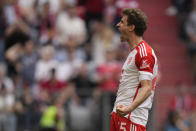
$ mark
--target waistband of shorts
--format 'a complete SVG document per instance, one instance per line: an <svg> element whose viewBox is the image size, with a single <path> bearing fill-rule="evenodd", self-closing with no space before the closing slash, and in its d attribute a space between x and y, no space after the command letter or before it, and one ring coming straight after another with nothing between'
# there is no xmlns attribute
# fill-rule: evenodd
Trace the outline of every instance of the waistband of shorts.
<svg viewBox="0 0 196 131"><path fill-rule="evenodd" d="M125 117L122 118L129 120L128 121L132 124L138 126L144 129L146 129L146 127L144 125L138 124L132 121ZM121 116L118 116L116 112L112 112L111 115L114 115L119 117Z"/></svg>

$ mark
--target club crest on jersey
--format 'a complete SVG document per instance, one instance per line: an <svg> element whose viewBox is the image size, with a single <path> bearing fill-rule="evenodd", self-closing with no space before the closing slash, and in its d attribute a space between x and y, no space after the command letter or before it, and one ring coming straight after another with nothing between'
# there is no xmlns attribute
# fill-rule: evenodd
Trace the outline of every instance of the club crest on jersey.
<svg viewBox="0 0 196 131"><path fill-rule="evenodd" d="M132 59L132 58L131 56L128 60L127 65L129 65L131 63Z"/></svg>
<svg viewBox="0 0 196 131"><path fill-rule="evenodd" d="M150 65L147 60L143 60L142 62L142 66L141 64L140 69L142 69L150 67Z"/></svg>

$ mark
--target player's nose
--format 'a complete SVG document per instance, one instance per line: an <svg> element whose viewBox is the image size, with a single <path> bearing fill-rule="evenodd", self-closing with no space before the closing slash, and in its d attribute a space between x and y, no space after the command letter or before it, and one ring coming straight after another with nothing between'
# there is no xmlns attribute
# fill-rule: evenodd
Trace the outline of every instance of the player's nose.
<svg viewBox="0 0 196 131"><path fill-rule="evenodd" d="M116 27L119 27L120 23L118 23L117 22Z"/></svg>
<svg viewBox="0 0 196 131"><path fill-rule="evenodd" d="M120 22L116 24L116 27L119 28L120 26Z"/></svg>

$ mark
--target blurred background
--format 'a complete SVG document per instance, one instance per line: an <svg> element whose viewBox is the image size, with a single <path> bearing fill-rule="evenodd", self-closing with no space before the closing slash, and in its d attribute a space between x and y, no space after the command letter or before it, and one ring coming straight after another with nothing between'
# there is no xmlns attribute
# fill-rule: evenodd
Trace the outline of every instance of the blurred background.
<svg viewBox="0 0 196 131"><path fill-rule="evenodd" d="M196 0L0 0L0 131L109 131L110 117L121 73L121 67L130 50L126 43L120 44L119 33L115 26L119 21L121 17L121 10L124 8L140 8L148 15L148 29L143 38L154 48L159 60L160 70L153 107L150 113L149 121L147 127L147 131L196 131L196 114L195 110L196 80Z"/></svg>

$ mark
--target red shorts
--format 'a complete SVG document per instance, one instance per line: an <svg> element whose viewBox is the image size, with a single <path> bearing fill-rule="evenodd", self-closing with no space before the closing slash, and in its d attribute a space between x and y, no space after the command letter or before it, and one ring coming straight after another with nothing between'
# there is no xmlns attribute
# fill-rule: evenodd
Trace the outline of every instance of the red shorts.
<svg viewBox="0 0 196 131"><path fill-rule="evenodd" d="M134 123L126 118L125 117L121 117L119 116L114 112L112 112L110 126L110 131L146 131L146 128L144 126Z"/></svg>

